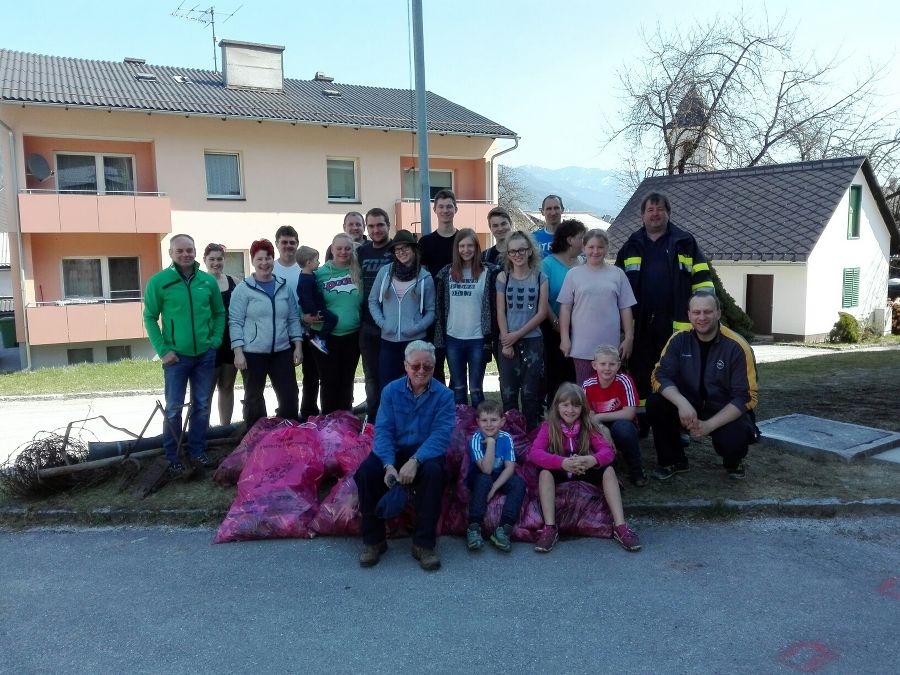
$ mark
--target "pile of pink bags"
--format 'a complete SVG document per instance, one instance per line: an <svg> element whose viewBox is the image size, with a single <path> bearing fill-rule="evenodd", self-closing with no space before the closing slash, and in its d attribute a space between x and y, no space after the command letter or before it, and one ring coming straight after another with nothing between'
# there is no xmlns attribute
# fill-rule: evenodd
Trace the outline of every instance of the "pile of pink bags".
<svg viewBox="0 0 900 675"><path fill-rule="evenodd" d="M317 535L358 536L360 529L357 489L352 474L373 448L374 430L370 424L363 430L360 420L348 412L310 418L306 425L270 417L259 420L217 470L213 480L223 485L237 485L237 496L217 532L214 543L288 537L309 538ZM466 483L469 467L467 440L477 428L474 408L458 405L452 439L446 455L447 484L438 529L442 535L463 535L467 524L469 493ZM579 481L558 486L556 499L557 521L562 534L610 538L613 522L601 490ZM512 538L522 541L534 541L543 524L537 496L537 472L525 459L532 439L524 432L524 418L515 410L506 414L506 430L514 439L518 470L529 490ZM410 536L414 515L410 506L401 516L388 522L388 537ZM484 528L491 532L498 524L505 497L499 494L489 503Z"/></svg>

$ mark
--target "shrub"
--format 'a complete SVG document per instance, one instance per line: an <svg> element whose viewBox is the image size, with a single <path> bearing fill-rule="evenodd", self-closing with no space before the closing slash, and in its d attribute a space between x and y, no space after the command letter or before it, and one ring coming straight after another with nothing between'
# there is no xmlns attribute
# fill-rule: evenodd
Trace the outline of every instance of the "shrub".
<svg viewBox="0 0 900 675"><path fill-rule="evenodd" d="M719 277L714 268L710 264L710 271L716 294L720 301L722 309L722 315L721 322L745 338L748 342L753 340L754 336L752 329L753 323L749 316L738 306L734 299L725 289Z"/></svg>
<svg viewBox="0 0 900 675"><path fill-rule="evenodd" d="M854 343L859 343L861 335L859 323L855 317L845 312L839 312L839 319L834 325L829 334L829 342Z"/></svg>
<svg viewBox="0 0 900 675"><path fill-rule="evenodd" d="M900 335L900 299L895 299L892 304L892 318L891 331L893 335Z"/></svg>

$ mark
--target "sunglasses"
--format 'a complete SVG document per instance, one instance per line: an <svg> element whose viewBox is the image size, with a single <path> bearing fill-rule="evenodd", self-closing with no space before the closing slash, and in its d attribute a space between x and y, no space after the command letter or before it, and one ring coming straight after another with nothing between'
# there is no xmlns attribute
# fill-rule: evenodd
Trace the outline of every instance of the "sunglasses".
<svg viewBox="0 0 900 675"><path fill-rule="evenodd" d="M434 370L435 366L432 364L412 364L407 362L406 364L411 371L417 372L421 371L426 373Z"/></svg>

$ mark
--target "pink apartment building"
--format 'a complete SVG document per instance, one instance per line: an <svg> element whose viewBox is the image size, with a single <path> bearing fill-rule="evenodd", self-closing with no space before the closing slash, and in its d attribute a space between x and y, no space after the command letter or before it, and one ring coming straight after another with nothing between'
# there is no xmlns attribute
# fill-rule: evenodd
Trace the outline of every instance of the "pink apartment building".
<svg viewBox="0 0 900 675"><path fill-rule="evenodd" d="M272 237L279 225L294 225L303 243L324 251L347 211L381 207L392 213L395 228L418 231L420 222L413 95L406 90L340 84L318 72L312 81L283 78L282 47L221 40L223 72L147 65L142 59L105 62L0 50L0 230L9 232L17 336L25 363L33 367L153 356L141 321L142 290L149 277L168 263L168 240L174 232L194 235L199 250L212 240L228 247L227 272L241 277L250 272L247 251L253 238ZM452 188L461 202L456 225L474 227L489 244L485 213L496 203L496 157L518 141L513 131L435 94L427 94L431 189Z"/></svg>

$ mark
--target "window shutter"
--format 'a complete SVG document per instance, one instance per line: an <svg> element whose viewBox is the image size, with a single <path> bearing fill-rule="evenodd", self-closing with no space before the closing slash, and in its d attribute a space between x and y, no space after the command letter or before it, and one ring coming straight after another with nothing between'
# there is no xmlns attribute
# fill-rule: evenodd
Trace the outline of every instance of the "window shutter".
<svg viewBox="0 0 900 675"><path fill-rule="evenodd" d="M843 281L842 304L842 308L849 308L858 306L859 298L859 282L860 268L848 268L843 270Z"/></svg>

